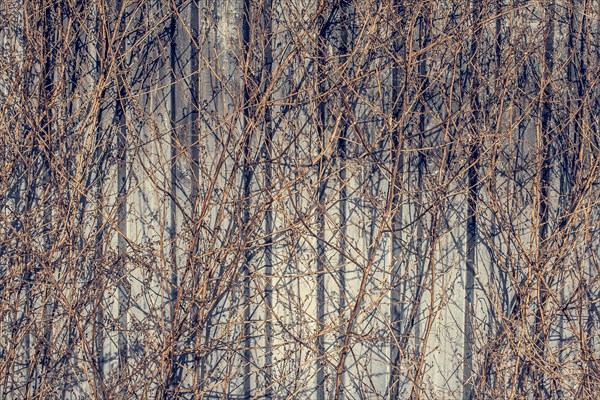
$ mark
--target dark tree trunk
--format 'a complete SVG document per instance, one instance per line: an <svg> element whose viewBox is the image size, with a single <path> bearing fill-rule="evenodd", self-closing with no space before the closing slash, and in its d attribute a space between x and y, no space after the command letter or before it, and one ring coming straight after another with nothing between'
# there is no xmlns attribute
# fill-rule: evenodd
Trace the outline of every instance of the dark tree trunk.
<svg viewBox="0 0 600 400"><path fill-rule="evenodd" d="M402 231L403 222L401 186L403 182L404 168L403 137L406 98L407 90L402 81L403 75L401 66L395 66L392 71L392 86L391 95L392 107L391 111L393 118L391 130L392 161L393 175L390 183L392 192L393 209L392 228L392 269L391 273L390 314L393 339L390 350L390 380L389 385L390 399L398 399L400 394L402 350L402 327L404 316L404 308L403 304L405 289L403 284ZM392 15L399 25L394 34L394 54L406 63L406 49L404 41L405 9L401 0L395 0Z"/></svg>
<svg viewBox="0 0 600 400"><path fill-rule="evenodd" d="M482 34L481 14L482 6L479 0L474 0L472 4L472 21L473 27L469 57L467 68L471 71L468 77L468 84L466 94L469 98L471 117L468 121L468 138L467 201L466 246L465 287L464 322L463 387L463 400L469 400L473 398L473 346L475 341L473 324L474 314L475 278L477 272L476 263L476 252L478 232L477 223L477 203L479 180L478 166L479 162L480 133L476 130L480 125L479 78L475 66L479 65L479 54L478 50L479 40L478 36Z"/></svg>
<svg viewBox="0 0 600 400"><path fill-rule="evenodd" d="M542 72L541 99L541 130L537 145L542 158L539 174L539 186L537 223L538 227L537 250L534 267L537 281L537 310L535 315L534 338L536 359L532 374L533 381L534 397L539 398L547 395L546 378L542 364L546 352L547 330L545 319L546 308L548 296L548 280L546 268L547 258L546 252L549 223L549 212L550 204L549 193L552 168L551 164L552 150L551 142L552 138L552 87L554 59L554 28L555 6L554 0L551 0L545 10L546 20L544 43L543 63L541 67Z"/></svg>

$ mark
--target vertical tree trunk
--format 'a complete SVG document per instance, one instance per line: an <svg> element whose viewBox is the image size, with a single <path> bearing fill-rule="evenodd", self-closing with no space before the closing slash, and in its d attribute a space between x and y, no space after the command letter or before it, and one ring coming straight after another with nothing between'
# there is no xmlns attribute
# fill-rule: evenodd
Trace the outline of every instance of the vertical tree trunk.
<svg viewBox="0 0 600 400"><path fill-rule="evenodd" d="M178 169L178 157L181 140L178 125L178 106L177 102L178 70L179 60L177 43L178 39L178 19L180 14L179 2L175 1L171 6L170 12L169 39L169 95L168 104L169 108L170 148L170 158L169 167L170 173L169 190L170 194L169 209L169 253L170 275L167 284L167 317L165 322L169 327L171 333L163 339L171 343L165 343L170 354L168 358L163 393L165 399L172 395L179 383L181 365L178 365L176 353L175 333L176 307L179 285L178 278L177 229Z"/></svg>
<svg viewBox="0 0 600 400"><path fill-rule="evenodd" d="M513 306L509 315L523 325L527 325L529 288L524 285L515 287ZM515 153L515 163L518 165L525 163L528 155L524 145L528 119L528 114L524 111L523 98L522 96L518 102L519 106L523 108L519 110L519 122L517 132L517 137ZM526 382L528 373L527 355L520 355L515 365L514 378L514 383L519 396L525 396ZM525 64L521 64L517 79L519 90L524 93L527 89L527 80L531 78L531 74ZM517 168L513 168L512 180L514 193L523 189L524 184L521 171ZM522 272L517 270L513 267L511 272L513 279L522 283L526 282L528 271Z"/></svg>
<svg viewBox="0 0 600 400"><path fill-rule="evenodd" d="M105 372L104 343L105 322L104 321L104 290L99 290L97 295L98 297L95 301L96 315L92 331L93 335L95 366L97 370L97 388L102 388L102 394L98 396L103 400L106 398L104 387ZM102 196L103 178L99 170L95 190L96 192L95 197L97 208L95 212L96 216L96 234L94 246L93 269L93 279L102 282L102 278L100 268L96 264L102 260L103 254L104 221L100 207L103 202ZM97 143L98 148L101 146Z"/></svg>
<svg viewBox="0 0 600 400"><path fill-rule="evenodd" d="M118 162L117 166L118 190L118 205L117 216L118 238L117 250L118 258L118 276L119 282L118 287L119 317L118 362L119 370L122 374L120 379L125 379L125 375L127 367L128 351L128 342L127 338L128 322L128 315L130 291L126 268L127 263L126 259L127 255L127 242L126 238L127 232L127 165L126 153L127 143L127 129L125 125L124 110L125 93L121 91L119 103L117 107L119 117L117 118L119 130L117 138L117 151Z"/></svg>
<svg viewBox="0 0 600 400"><path fill-rule="evenodd" d="M202 68L200 63L201 51L204 45L204 33L201 28L199 11L203 0L193 0L190 4L190 62L190 85L189 90L190 102L189 149L191 176L189 203L191 219L188 223L191 243L188 244L190 250L188 264L192 266L196 264L195 260L198 252L199 238L197 220L200 197L199 193L200 181L200 140L201 126L200 122L201 92ZM200 306L194 303L192 307L192 326L194 341L197 347L200 341L202 328L204 321L200 319ZM200 274L193 266L194 270L192 279L194 283L193 288L199 287L200 280L205 279ZM195 353L193 363L195 369L204 363L204 355ZM177 376L181 377L183 373L183 365L177 365L178 372ZM198 384L203 385L204 375L202 378ZM177 378L178 385L181 378ZM203 357L199 361L198 357Z"/></svg>
<svg viewBox="0 0 600 400"><path fill-rule="evenodd" d="M190 125L190 143L191 173L190 204L193 216L195 212L198 206L199 186L199 168L200 156L199 145L200 131L200 81L201 77L200 68L200 52L199 46L202 41L200 29L199 12L200 0L194 0L191 4L191 13L190 30L192 36L190 46L191 52L190 56L191 74L191 79L190 96L191 100ZM197 250L197 243L192 243L193 257ZM197 238L196 232L192 232L192 237Z"/></svg>
<svg viewBox="0 0 600 400"><path fill-rule="evenodd" d="M339 254L338 259L338 272L339 298L338 311L340 318L340 329L338 341L338 346L343 347L343 328L347 304L346 297L346 264L348 260L346 254L348 229L347 231L348 216L347 205L348 189L346 160L347 154L349 121L346 116L352 113L352 102L347 98L351 95L345 87L347 81L351 79L350 66L346 65L350 49L349 34L351 34L350 28L351 6L349 0L340 0L340 40L338 49L340 77L339 81L342 86L340 93L341 98L338 105L341 121L339 125L340 135L337 145L337 157L339 164L338 182L339 188L339 210L338 241ZM341 385L345 388L345 374L342 370Z"/></svg>
<svg viewBox="0 0 600 400"><path fill-rule="evenodd" d="M242 357L243 369L243 388L244 398L248 399L252 398L252 350L253 346L251 321L253 313L251 302L251 288L252 278L249 265L252 257L249 247L251 239L249 234L251 230L249 226L251 201L251 189L253 170L252 156L251 152L254 110L252 95L255 88L254 76L252 51L253 41L251 30L252 10L251 0L243 0L242 21L242 34L243 54L242 59L244 63L242 67L243 75L242 79L243 91L243 124L242 128L243 152L242 181L243 199L242 222L241 231L243 236L244 250L244 259L241 269L243 293L244 320L243 327L243 353Z"/></svg>
<svg viewBox="0 0 600 400"><path fill-rule="evenodd" d="M547 328L545 321L545 312L548 295L548 284L546 274L546 240L548 231L549 215L549 193L550 187L552 150L551 146L552 98L552 79L554 60L554 16L555 1L551 0L546 11L546 19L542 73L541 97L542 101L541 108L541 125L537 142L538 150L542 157L539 175L538 206L537 222L538 226L537 251L535 258L535 270L537 281L537 295L538 307L535 317L534 335L536 360L533 372L534 397L540 398L546 394L544 366L540 365L543 361L546 350Z"/></svg>
<svg viewBox="0 0 600 400"><path fill-rule="evenodd" d="M127 92L124 74L128 70L119 62L116 80L118 95L115 105L115 124L117 131L117 140L116 144L117 154L117 227L118 231L117 248L117 272L118 282L117 286L118 296L118 355L119 391L121 395L125 395L128 385L127 381L128 369L128 317L130 297L130 285L127 270L127 250L128 246L127 239L127 129L126 110ZM126 49L124 31L126 12L125 0L116 0L117 24L119 34L116 38L120 41L117 58L124 54Z"/></svg>
<svg viewBox="0 0 600 400"><path fill-rule="evenodd" d="M93 278L99 281L101 289L104 278L99 263L103 259L104 247L105 224L102 207L104 203L104 182L108 172L98 167L96 178L95 192L96 211L96 234L94 246L94 259ZM104 350L105 330L104 290L100 289L96 301L96 317L94 323L94 351L98 379L97 386L103 389L101 396L103 400L107 397L104 383L105 375L105 355ZM107 49L105 45L107 33L102 19L97 17L94 26L93 32L96 36L95 40L96 48L94 56L95 84L97 85L103 80ZM96 160L107 157L107 150L102 141L102 125L105 113L104 107L100 104L95 120L95 150L94 155ZM100 103L106 94L105 88L99 96Z"/></svg>
<svg viewBox="0 0 600 400"><path fill-rule="evenodd" d="M401 188L403 177L403 169L404 159L402 150L403 142L402 138L406 99L406 86L401 93L402 81L402 71L399 66L395 66L392 71L392 89L391 93L393 124L391 133L392 156L392 177L391 184L393 206L392 231L392 269L391 274L390 313L392 336L392 342L390 350L390 380L388 389L392 400L399 398L400 392L401 367L402 351L401 345L402 341L403 305L402 306L404 289L401 283L402 275L402 228L403 222ZM405 23L404 8L401 0L395 0L393 4L393 18L398 20L399 25L395 32L394 49L394 54L399 58L406 61L406 52L404 40L402 36Z"/></svg>
<svg viewBox="0 0 600 400"><path fill-rule="evenodd" d="M333 7L328 18L320 28L317 40L317 62L316 78L317 82L316 95L318 100L317 113L317 139L319 143L319 159L317 163L317 202L316 225L317 232L316 255L316 296L317 330L316 345L317 351L316 400L325 400L326 391L325 384L325 370L326 366L325 353L325 247L325 208L327 183L327 164L323 152L325 148L327 119L328 119L326 103L322 96L326 89L326 52L328 31L336 6Z"/></svg>
<svg viewBox="0 0 600 400"><path fill-rule="evenodd" d="M52 136L56 133L54 117L54 102L57 95L55 91L55 68L58 49L61 19L59 7L51 2L42 1L41 4L40 23L43 33L43 42L41 50L42 75L41 79L39 112L41 116L40 130L41 157L43 161L43 166L40 176L41 183L40 189L46 188L52 183L53 167L53 143L56 139ZM42 295L43 308L42 313L42 335L37 340L35 348L36 365L32 376L34 392L43 393L49 373L49 357L56 304L50 282L46 282L46 287ZM39 193L43 225L42 234L44 242L43 248L46 253L51 246L53 224L50 205L52 201L52 195ZM53 262L49 262L45 267L54 272ZM40 275L39 279L46 281L48 276Z"/></svg>
<svg viewBox="0 0 600 400"><path fill-rule="evenodd" d="M316 222L317 228L317 254L316 265L317 305L317 320L318 328L316 344L317 350L317 400L325 400L325 368L326 364L325 355L325 340L324 336L325 326L325 270L324 266L325 262L325 207L327 183L326 174L326 164L321 155L318 165L317 212ZM321 103L319 107L320 120L320 127L318 133L320 144L320 151L324 146L324 124L326 123L325 108L325 104Z"/></svg>
<svg viewBox="0 0 600 400"><path fill-rule="evenodd" d="M489 328L489 339L488 346L483 357L483 364L480 375L477 380L477 387L473 390L484 390L483 388L494 387L496 368L493 357L498 348L499 338L502 334L502 327L501 318L496 311L496 305L489 302L488 306L490 319ZM503 254L503 244L499 232L498 215L493 215L489 230L491 235L487 239L492 245L487 245L489 260L489 284L498 290L505 293L506 274L500 263L501 259L493 249L498 249L498 253ZM495 91L501 93L508 84L508 80L501 74L503 59L502 53L504 37L502 31L504 0L496 0L495 7L495 20L494 45L495 49L494 68ZM487 185L493 203L497 200L498 186L496 173L499 153L496 147L493 155L490 167L492 174ZM501 132L504 121L502 117L504 113L504 106L498 112L499 116L496 120L495 127L495 132ZM501 309L504 310L507 304L501 303ZM501 329L496 331L497 326Z"/></svg>
<svg viewBox="0 0 600 400"><path fill-rule="evenodd" d="M575 138L575 150L577 154L574 158L573 165L574 171L571 175L571 188L573 187L578 176L585 163L582 143L584 135L578 133L585 131L588 125L593 136L597 136L593 126L599 126L594 123L594 117L584 110L589 110L587 88L589 88L589 66L591 65L588 55L590 35L589 17L592 13L590 1L585 0L582 5L579 42L577 47L578 51L577 58L577 85L578 111L574 126L579 128L574 132ZM600 389L600 382L595 378L597 373L597 360L594 354L594 329L598 322L597 292L593 288L593 278L595 274L589 253L593 247L589 244L585 253L587 257L584 274L587 274L586 285L591 289L587 289L587 318L585 332L587 336L584 340L582 353L585 364L584 380L583 385L585 391L590 394L597 393ZM571 197L575 198L576 194L572 192ZM571 7L576 5L572 0Z"/></svg>
<svg viewBox="0 0 600 400"><path fill-rule="evenodd" d="M429 80L427 54L425 50L430 43L431 15L430 5L424 3L418 26L418 45L421 53L417 56L417 83L416 88L419 99L417 110L418 114L418 121L417 130L419 137L416 161L417 165L417 176L416 199L414 207L415 218L418 218L416 225L416 236L414 253L416 257L417 272L416 281L417 290L412 304L414 317L410 318L416 322L411 322L410 328L406 332L406 336L410 335L413 323L417 340L421 340L421 328L418 316L421 309L421 298L424 287L425 277L425 267L426 263L423 246L425 227L425 216L422 212L423 196L426 189L424 185L424 175L427 164L425 139L427 126L427 109Z"/></svg>
<svg viewBox="0 0 600 400"><path fill-rule="evenodd" d="M477 226L477 202L479 179L478 175L479 151L480 141L478 129L480 123L479 112L480 107L479 100L479 81L475 67L479 61L478 50L478 35L482 35L481 14L481 5L479 0L472 0L472 21L473 27L468 64L468 68L472 71L469 76L469 81L466 94L469 98L471 117L468 121L471 126L466 128L475 132L469 132L467 183L467 208L466 241L465 290L464 317L464 343L463 366L463 400L469 400L473 398L473 354L474 334L473 329L476 262L476 251L478 231Z"/></svg>
<svg viewBox="0 0 600 400"><path fill-rule="evenodd" d="M464 332L463 390L463 400L469 400L473 398L473 376L472 378L474 332L473 331L475 278L476 272L475 256L477 240L477 220L476 215L477 211L478 163L479 153L477 144L472 144L470 148L468 176L467 221L466 233L467 237L466 242L467 249L466 258L465 299Z"/></svg>
<svg viewBox="0 0 600 400"><path fill-rule="evenodd" d="M266 236L265 253L265 281L264 294L266 303L265 312L265 382L266 388L265 397L270 400L273 396L273 387L274 383L272 366L273 362L273 337L272 318L273 296L272 276L273 272L273 211L272 207L273 199L273 181L272 172L274 131L272 122L271 99L272 69L273 65L272 44L272 17L274 12L272 0L264 0L262 8L262 23L264 32L263 41L264 53L262 81L264 108L264 148L265 166L264 175L265 189L267 193L267 208L265 212L265 232Z"/></svg>
<svg viewBox="0 0 600 400"><path fill-rule="evenodd" d="M23 254L18 261L22 262L23 266L22 278L23 282L24 300L23 309L15 313L15 328L22 326L29 326L30 320L32 316L33 300L32 296L33 276L32 268L30 264L31 254ZM32 208L36 185L33 178L37 173L35 164L28 162L24 165L24 179L26 183L24 189L21 182L17 182L15 190L20 198L25 204L23 212L29 215ZM25 378L23 393L25 397L29 396L31 388L31 378L34 372L34 366L32 358L32 348L33 334L29 327L23 332L24 380ZM35 2L24 0L23 5L24 25L23 45L25 54L34 61L36 48L30 39L28 30L35 26L36 22L31 16L36 15ZM28 62L22 82L23 97L28 98L32 97L31 82L34 71L33 61ZM31 136L38 133L25 125L23 135ZM30 152L33 154L37 153L37 138L34 137ZM18 231L24 231L20 234L25 235L26 229L20 221ZM26 238L21 238L23 247L27 246ZM23 112L21 116L23 119L27 118L27 113Z"/></svg>
<svg viewBox="0 0 600 400"><path fill-rule="evenodd" d="M177 180L178 170L177 165L178 149L180 141L177 126L177 92L176 87L178 78L176 74L177 66L177 17L179 9L171 11L170 23L169 64L169 94L170 160L169 166L170 170L170 201L169 228L170 252L171 274L168 286L169 312L168 322L172 325L175 311L175 302L177 295L178 277L176 265L177 265L176 235L177 221Z"/></svg>

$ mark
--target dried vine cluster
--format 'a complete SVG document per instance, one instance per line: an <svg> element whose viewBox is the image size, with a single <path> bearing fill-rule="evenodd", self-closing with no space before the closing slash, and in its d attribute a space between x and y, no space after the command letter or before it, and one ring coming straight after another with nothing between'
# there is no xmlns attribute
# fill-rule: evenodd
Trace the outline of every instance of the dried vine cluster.
<svg viewBox="0 0 600 400"><path fill-rule="evenodd" d="M598 398L600 394L599 228L600 0L4 0L0 6L0 397L4 399L208 399L212 398L363 399L447 399Z"/></svg>

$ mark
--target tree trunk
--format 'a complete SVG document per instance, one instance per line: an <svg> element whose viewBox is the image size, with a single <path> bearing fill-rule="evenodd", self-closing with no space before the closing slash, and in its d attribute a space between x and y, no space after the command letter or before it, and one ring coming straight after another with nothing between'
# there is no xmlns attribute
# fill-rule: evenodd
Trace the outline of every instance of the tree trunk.
<svg viewBox="0 0 600 400"><path fill-rule="evenodd" d="M128 69L119 62L119 71L116 79L118 94L115 104L115 124L117 131L117 140L116 144L117 154L117 225L118 231L117 254L117 272L118 282L117 286L118 296L118 339L117 348L118 355L119 391L120 395L126 395L128 386L128 316L131 291L127 269L127 252L128 248L127 237L127 179L127 127L126 110L127 94L125 74ZM120 35L116 37L119 42L119 54L125 54L126 46L126 40L124 31L126 15L126 4L124 0L116 0L117 22L117 28Z"/></svg>
<svg viewBox="0 0 600 400"><path fill-rule="evenodd" d="M325 268L325 207L328 183L327 178L327 164L324 152L326 144L327 121L328 117L326 101L321 96L326 90L326 50L328 43L328 32L336 6L333 6L329 17L320 28L317 40L316 96L318 100L316 122L319 157L317 164L317 187L316 196L317 200L316 223L317 234L316 241L316 294L317 334L316 339L317 357L316 366L317 370L316 381L316 400L325 400L326 393L325 382L325 370L327 363L325 357Z"/></svg>
<svg viewBox="0 0 600 400"><path fill-rule="evenodd" d="M243 74L242 78L243 92L243 116L242 139L244 140L243 151L242 182L243 197L242 206L242 222L241 231L243 235L244 251L244 258L241 270L242 279L244 316L243 335L243 353L242 357L243 369L243 392L246 399L252 398L252 375L253 357L252 353L253 345L251 320L254 313L251 294L252 275L250 271L250 265L252 254L249 247L251 242L249 222L250 224L251 191L253 172L253 165L251 149L252 143L255 106L253 97L256 84L254 80L253 59L252 52L254 43L251 30L251 22L253 17L251 0L243 0L242 23L243 64L242 68Z"/></svg>
<svg viewBox="0 0 600 400"><path fill-rule="evenodd" d="M467 183L467 206L466 241L465 290L464 319L463 390L463 400L469 400L473 398L473 345L475 340L473 327L476 265L476 250L478 233L477 222L477 203L479 180L478 172L480 139L479 132L469 132ZM479 63L478 45L481 26L481 5L479 0L474 0L472 4L472 20L473 27L470 50L468 68L472 70L470 76L466 94L469 98L471 117L468 121L471 126L466 128L476 130L480 125L479 79L475 67Z"/></svg>
<svg viewBox="0 0 600 400"><path fill-rule="evenodd" d="M546 254L546 242L548 230L550 201L549 196L551 173L552 168L551 163L552 151L551 140L552 104L552 88L554 57L554 24L555 2L551 0L546 11L546 19L542 73L543 78L541 88L542 93L541 116L541 125L537 141L538 150L542 157L539 178L537 221L538 226L537 253L535 257L535 270L537 281L537 293L538 307L535 317L534 337L536 358L533 370L533 381L534 397L541 398L547 394L544 369L542 365L546 351L547 329L545 321L545 315L548 296L548 287L546 265L547 261Z"/></svg>
<svg viewBox="0 0 600 400"><path fill-rule="evenodd" d="M265 397L270 400L273 396L273 386L275 382L273 378L273 330L272 326L273 302L273 286L272 282L273 268L273 210L272 205L274 200L273 195L273 176L272 172L274 131L272 121L272 112L271 107L273 54L272 53L273 5L272 0L264 0L262 8L262 22L264 33L262 38L264 51L262 82L264 107L264 155L265 161L264 174L264 183L267 194L267 207L265 213L265 228L266 242L264 251L265 261L265 282L264 293L266 306L265 311L265 382L266 388Z"/></svg>
<svg viewBox="0 0 600 400"><path fill-rule="evenodd" d="M392 160L392 167L393 175L390 183L392 192L393 209L392 228L392 269L391 274L390 313L392 336L393 341L390 347L390 380L389 385L390 399L394 400L399 398L400 390L402 351L402 327L404 316L404 308L403 303L405 286L401 284L402 276L402 235L403 217L401 187L403 183L404 168L403 137L406 98L407 90L402 85L402 70L400 66L395 66L392 71L392 89L391 93L392 107L391 112L393 117L391 130ZM394 1L393 15L394 19L399 19L394 42L394 54L401 59L406 62L406 49L403 36L403 29L405 25L405 10L401 0Z"/></svg>

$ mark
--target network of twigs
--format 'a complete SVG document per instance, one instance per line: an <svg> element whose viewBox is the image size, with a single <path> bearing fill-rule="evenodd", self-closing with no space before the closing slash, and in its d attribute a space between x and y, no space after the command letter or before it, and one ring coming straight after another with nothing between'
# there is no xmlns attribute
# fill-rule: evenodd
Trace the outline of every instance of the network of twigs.
<svg viewBox="0 0 600 400"><path fill-rule="evenodd" d="M301 0L4 0L0 6L0 397L8 399L237 398L482 398L597 398L600 392L599 229L600 1L592 0L305 1Z"/></svg>

